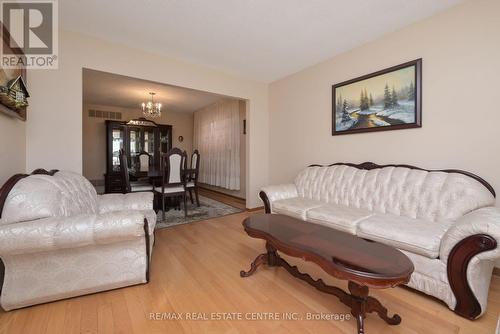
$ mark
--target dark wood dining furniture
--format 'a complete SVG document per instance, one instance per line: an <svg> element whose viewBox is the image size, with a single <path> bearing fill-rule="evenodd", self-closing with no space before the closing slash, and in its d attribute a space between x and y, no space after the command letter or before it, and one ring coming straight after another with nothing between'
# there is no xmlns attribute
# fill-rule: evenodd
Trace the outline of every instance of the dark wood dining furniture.
<svg viewBox="0 0 500 334"><path fill-rule="evenodd" d="M162 176L161 170L160 168L152 167L149 171L145 172L142 172L137 170L133 170L129 169L129 174L134 180L137 179L142 179L146 178L149 179L149 183L153 184L157 184L160 185ZM193 169L185 169L182 171L183 175L187 175L189 180L189 175L191 175L196 171Z"/></svg>
<svg viewBox="0 0 500 334"><path fill-rule="evenodd" d="M394 287L409 282L414 266L410 259L400 251L393 247L376 242L364 239L320 225L306 222L288 216L276 214L257 214L246 218L243 222L244 229L249 236L266 240L266 252L261 254L252 262L250 270L240 272L240 277L247 277L253 274L259 265L264 264L283 267L292 275L308 283L321 291L338 297L341 302L351 308L351 313L357 321L358 333L364 333L364 320L367 313L375 312L387 323L391 325L399 325L402 318L396 314L389 318L386 308L374 297L369 296L369 288L381 289ZM278 250L289 256L301 258L319 265L325 272L334 277L348 281L348 292L334 286L327 285L320 279L315 280L309 274L300 272L296 266L292 266L279 256Z"/></svg>
<svg viewBox="0 0 500 334"><path fill-rule="evenodd" d="M126 121L106 120L106 161L105 186L105 193L121 193L123 188L120 170L119 150L123 150L127 156L128 166L134 169L140 170L140 156L145 153L149 154L150 158L150 168L160 169L160 154L168 152L172 147L172 125L158 124L151 120L143 118L139 118Z"/></svg>
<svg viewBox="0 0 500 334"><path fill-rule="evenodd" d="M190 199L193 205L193 196L192 192L194 192L198 208L200 206L198 188L198 182L200 162L200 153L196 148L191 155L190 169L186 169L185 175L186 179L186 186L189 193Z"/></svg>
<svg viewBox="0 0 500 334"><path fill-rule="evenodd" d="M133 180L138 180L147 179L149 183L154 186L161 186L162 176L161 169L154 166L152 166L148 172L142 172L138 170L134 169L129 169L129 177ZM161 209L162 205L162 199L159 193L155 193L154 208L157 212ZM172 207L179 207L179 201L175 201L172 199L167 198L165 204L167 208ZM195 171L192 169L186 169L181 172L185 175L191 175ZM199 200L197 196L197 200L199 204Z"/></svg>
<svg viewBox="0 0 500 334"><path fill-rule="evenodd" d="M187 218L187 206L186 195L187 191L186 187L185 164L187 157L186 153L177 148L173 148L166 153L161 155L161 184L154 187L154 192L157 196L161 196L162 219L165 220L166 198L182 198L184 206L184 214Z"/></svg>
<svg viewBox="0 0 500 334"><path fill-rule="evenodd" d="M161 178L161 170L159 167L151 166L149 170L144 172L137 169L129 169L129 174L132 178L137 179L147 178L151 181L158 180L156 179Z"/></svg>
<svg viewBox="0 0 500 334"><path fill-rule="evenodd" d="M139 192L149 191L153 191L153 185L147 182L141 181L132 182L130 179L128 164L128 160L126 154L123 150L120 150L119 156L120 164L120 173L121 177L122 193Z"/></svg>

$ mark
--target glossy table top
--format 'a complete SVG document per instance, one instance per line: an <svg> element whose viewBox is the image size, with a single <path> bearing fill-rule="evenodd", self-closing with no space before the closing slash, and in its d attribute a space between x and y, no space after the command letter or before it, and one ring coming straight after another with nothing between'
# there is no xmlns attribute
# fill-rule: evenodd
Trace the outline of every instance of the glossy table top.
<svg viewBox="0 0 500 334"><path fill-rule="evenodd" d="M288 255L300 257L318 264L326 271L341 279L349 279L363 283L368 280L368 285L376 287L392 286L407 282L414 269L413 264L409 258L396 248L377 242L371 241L324 226L299 220L288 216L276 214L257 214L244 219L243 225L246 231L250 236L264 239L271 243L274 247Z"/></svg>
<svg viewBox="0 0 500 334"><path fill-rule="evenodd" d="M145 177L152 178L159 178L162 176L161 169L155 167L151 167L148 172L143 172L129 169L129 175L130 175L137 178ZM182 172L186 175L188 175L196 172L196 169L183 169Z"/></svg>

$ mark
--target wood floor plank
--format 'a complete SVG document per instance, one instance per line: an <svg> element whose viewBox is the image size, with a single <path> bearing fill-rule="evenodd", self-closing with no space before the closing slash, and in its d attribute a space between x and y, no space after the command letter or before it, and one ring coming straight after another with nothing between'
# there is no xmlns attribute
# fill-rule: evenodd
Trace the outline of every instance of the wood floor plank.
<svg viewBox="0 0 500 334"><path fill-rule="evenodd" d="M280 333L355 333L356 324L354 320L342 321L306 320L306 314L349 314L349 309L332 296L319 292L307 284L294 278L281 268L269 268L263 265L252 277L242 278L238 275L241 269L247 269L251 261L265 249L263 241L250 238L243 231L241 221L251 213L245 212L206 221L172 227L156 231L156 241L152 258L150 282L146 284L69 299L9 312L0 311L0 333L103 333L242 333L257 334ZM475 321L469 321L454 314L441 302L407 288L400 288L372 291L388 308L390 313L396 312L402 316L403 320L400 326L389 326L371 313L366 320L366 331L371 334L403 333L408 334L432 333L453 334L458 333L489 334L494 332L500 309L500 277L493 276L489 298L489 307L485 316ZM246 316L263 312L280 313L280 320L193 320L185 319L187 313L210 315L218 312L238 312ZM327 284L333 284L345 288L346 284L327 275L315 264L284 256L290 263L298 265L301 271L310 273L312 277L324 279ZM184 320L152 319L151 314L170 314L181 311ZM286 320L281 317L287 314L297 314L301 320Z"/></svg>
<svg viewBox="0 0 500 334"><path fill-rule="evenodd" d="M71 334L75 333L75 334L80 332L81 314L82 306L82 299L87 297L83 296L79 298L75 298L61 301L59 301L66 304L66 310L65 317L60 320L64 322L63 327L63 333ZM44 306L42 305L38 305L37 307Z"/></svg>

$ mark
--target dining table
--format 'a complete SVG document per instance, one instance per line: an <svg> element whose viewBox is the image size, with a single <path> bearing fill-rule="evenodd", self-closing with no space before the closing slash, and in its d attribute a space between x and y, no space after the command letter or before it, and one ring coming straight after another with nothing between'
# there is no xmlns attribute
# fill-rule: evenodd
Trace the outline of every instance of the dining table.
<svg viewBox="0 0 500 334"><path fill-rule="evenodd" d="M129 169L129 174L131 181L146 180L155 187L160 187L162 182L162 173L161 168L150 166L149 171L142 171L135 169ZM158 211L161 207L161 195L156 192L155 193L153 206L155 211L159 212ZM181 175L189 181L191 175L195 175L196 169L186 169L181 170ZM168 198L167 207L174 208L180 208L180 201L175 200L175 201Z"/></svg>
<svg viewBox="0 0 500 334"><path fill-rule="evenodd" d="M129 175L132 180L148 179L150 183L156 186L161 186L162 176L161 168L153 167L152 165L148 171L142 171L133 169L129 169ZM193 175L196 171L196 169L183 169L181 172L184 177L188 177L189 181L189 176Z"/></svg>

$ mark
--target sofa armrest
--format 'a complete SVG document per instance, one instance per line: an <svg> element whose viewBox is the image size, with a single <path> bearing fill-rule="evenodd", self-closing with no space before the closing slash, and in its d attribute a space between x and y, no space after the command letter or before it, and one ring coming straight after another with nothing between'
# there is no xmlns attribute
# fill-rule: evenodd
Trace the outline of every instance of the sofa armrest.
<svg viewBox="0 0 500 334"><path fill-rule="evenodd" d="M458 219L448 230L441 241L440 252L440 259L444 262L448 262L448 257L455 246L467 238L477 235L489 236L491 241L494 245L484 245L484 250L487 250L486 246L491 247L490 250L482 252L476 255L481 260L494 260L500 258L500 248L495 246L500 245L500 208L494 207L486 207L471 212Z"/></svg>
<svg viewBox="0 0 500 334"><path fill-rule="evenodd" d="M259 194L264 203L266 213L272 213L272 203L278 200L296 197L298 196L297 188L296 188L295 184L282 184L280 185L268 186L262 188Z"/></svg>
<svg viewBox="0 0 500 334"><path fill-rule="evenodd" d="M469 319L474 319L482 315L486 311L489 285L494 265L494 261L500 257L500 249L497 245L500 241L500 208L492 207L486 207L469 213L458 219L449 229L441 240L440 259L446 264L448 281L456 299L454 312Z"/></svg>
<svg viewBox="0 0 500 334"><path fill-rule="evenodd" d="M108 244L121 241L131 240L145 236L145 216L140 211L120 211L97 215L93 214L87 214L68 217L54 217L4 225L0 227L0 256L51 251L62 249L82 247L90 245Z"/></svg>
<svg viewBox="0 0 500 334"><path fill-rule="evenodd" d="M106 194L98 196L98 205L99 213L104 213L116 211L129 210L153 210L153 200L154 196L152 192L135 192L137 193L117 194Z"/></svg>

